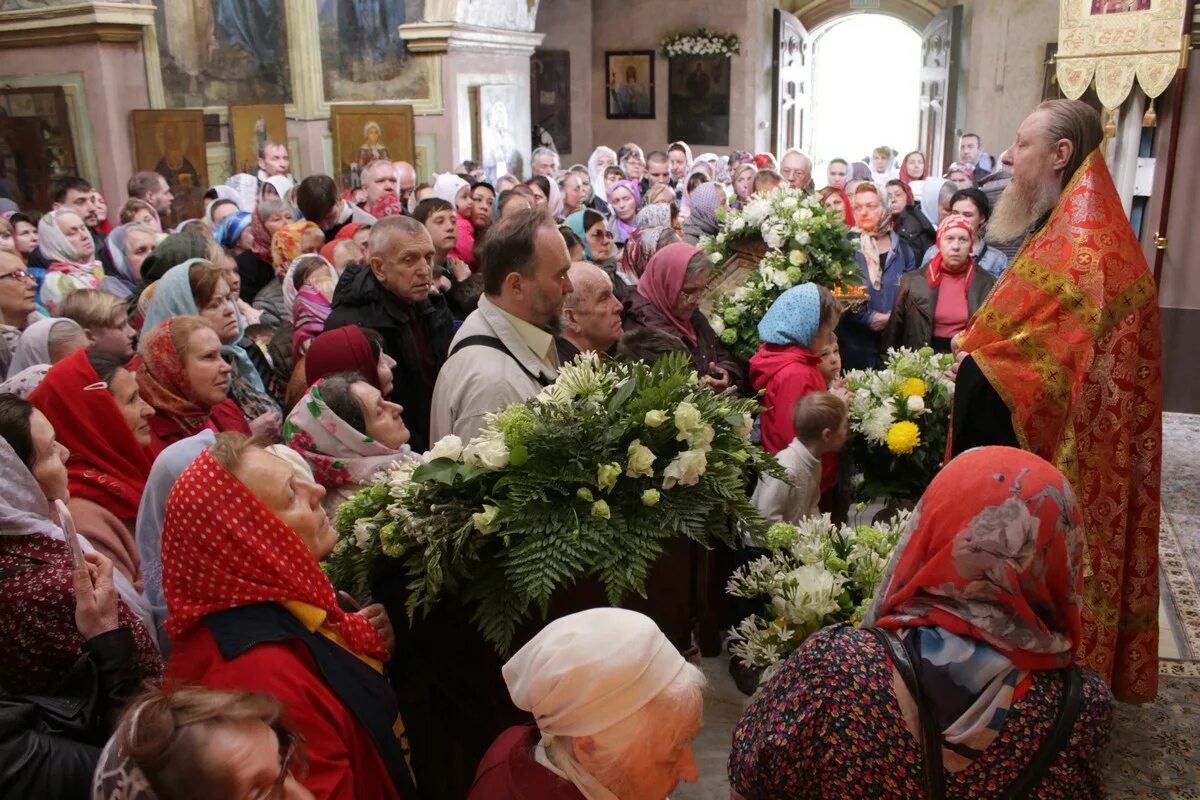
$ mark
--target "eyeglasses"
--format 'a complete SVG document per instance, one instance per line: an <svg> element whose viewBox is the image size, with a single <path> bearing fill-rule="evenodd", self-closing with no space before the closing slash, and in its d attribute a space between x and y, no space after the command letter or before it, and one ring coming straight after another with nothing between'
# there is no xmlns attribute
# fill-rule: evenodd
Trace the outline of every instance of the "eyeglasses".
<svg viewBox="0 0 1200 800"><path fill-rule="evenodd" d="M13 279L19 281L24 281L28 279L32 279L33 277L31 273L25 270L15 270L15 271L1 275L0 276L0 280L7 279Z"/></svg>
<svg viewBox="0 0 1200 800"><path fill-rule="evenodd" d="M298 751L299 735L285 730L274 729L279 742L280 752L280 772L269 793L263 800L280 800L284 797L285 785L290 774L292 761L295 760ZM307 771L302 764L300 771L303 773Z"/></svg>

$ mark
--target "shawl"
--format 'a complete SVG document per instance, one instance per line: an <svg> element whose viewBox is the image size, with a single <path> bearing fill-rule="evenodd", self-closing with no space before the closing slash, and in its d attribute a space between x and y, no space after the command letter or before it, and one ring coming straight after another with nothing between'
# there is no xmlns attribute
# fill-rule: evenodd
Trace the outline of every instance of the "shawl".
<svg viewBox="0 0 1200 800"><path fill-rule="evenodd" d="M276 517L252 492L218 462L209 451L204 451L184 470L167 499L162 536L163 591L171 612L165 627L173 638L188 632L208 614L249 604L302 602L324 611L324 624L334 627L350 652L386 661L387 649L369 621L360 615L343 612L336 599L334 589L319 563L297 534Z"/></svg>
<svg viewBox="0 0 1200 800"><path fill-rule="evenodd" d="M457 196L463 187L469 186L468 182L454 173L447 172L437 176L433 186L433 192L434 196L451 204L457 213L458 209Z"/></svg>
<svg viewBox="0 0 1200 800"><path fill-rule="evenodd" d="M100 288L122 298L132 296L140 280L140 274L135 274L129 258L128 249L128 233L133 227L145 231L150 230L137 222L117 226L107 237L106 244L113 270L102 282Z"/></svg>
<svg viewBox="0 0 1200 800"><path fill-rule="evenodd" d="M563 219L563 196L556 180L548 179L548 183L550 188L547 200L547 206L552 217L557 221Z"/></svg>
<svg viewBox="0 0 1200 800"><path fill-rule="evenodd" d="M883 263L875 236L890 233L893 223L893 216L882 192L879 195L881 207L881 215L879 225L875 231L869 232L862 231L861 227L856 228L861 234L858 240L859 250L863 253L868 269L869 280L873 288L877 290L881 288L883 269Z"/></svg>
<svg viewBox="0 0 1200 800"><path fill-rule="evenodd" d="M721 207L721 200L725 195L724 187L714 181L708 181L697 187L690 195L690 201L691 211L688 217L689 226L695 226L702 234L713 235L717 233L719 225L717 215L717 209Z"/></svg>
<svg viewBox="0 0 1200 800"><path fill-rule="evenodd" d="M952 772L966 767L999 733L1017 687L1026 681L1022 671L1058 669L1074 663L1072 652L1081 639L1083 536L1081 511L1067 478L1051 465L1031 453L1007 447L985 447L966 452L946 466L932 481L912 514L878 588L863 624L903 632L906 649L915 650L918 679L939 721L953 720L945 729L944 761ZM914 701L897 678L897 695L907 720L916 718Z"/></svg>
<svg viewBox="0 0 1200 800"><path fill-rule="evenodd" d="M102 382L90 363L85 350L80 350L51 367L40 386L30 394L29 401L43 413L55 428L58 441L71 452L67 464L71 497L92 501L110 512L126 526L133 528L152 460L146 450L138 442L106 385Z"/></svg>
<svg viewBox="0 0 1200 800"><path fill-rule="evenodd" d="M273 264L272 235L268 230L259 208L255 207L251 220L250 227L252 234L251 252L264 263Z"/></svg>
<svg viewBox="0 0 1200 800"><path fill-rule="evenodd" d="M55 317L44 317L37 320L24 329L21 333L16 346L13 350L6 377L13 378L28 368L39 365L49 365L51 361L48 346L48 339L54 327L60 323L74 325L73 321Z"/></svg>
<svg viewBox="0 0 1200 800"><path fill-rule="evenodd" d="M615 181L609 188L609 198L612 192L619 188L624 188L629 191L635 202L635 216L637 207L641 205L641 194L637 183L631 180L626 179ZM636 221L626 222L617 217L614 210L614 238L619 243L625 242L636 226Z"/></svg>
<svg viewBox="0 0 1200 800"><path fill-rule="evenodd" d="M377 389L381 389L378 377L378 357L373 354L367 337L357 325L348 325L321 333L313 338L306 354L304 364L305 376L310 386L322 378L343 371L357 372L361 378Z"/></svg>
<svg viewBox="0 0 1200 800"><path fill-rule="evenodd" d="M293 364L303 355L304 346L324 330L325 321L331 312L331 300L338 278L336 271L323 257L311 254L302 256L294 261L283 281L284 301L293 329ZM294 286L294 273L304 259L320 259L324 265L324 276L320 269L310 272L304 285L298 291Z"/></svg>
<svg viewBox="0 0 1200 800"><path fill-rule="evenodd" d="M304 235L309 229L320 231L319 227L316 223L305 220L298 222L288 223L274 234L271 244L271 259L276 275L282 278L289 266L305 252L302 248Z"/></svg>
<svg viewBox="0 0 1200 800"><path fill-rule="evenodd" d="M237 200L240 210L247 213L253 212L257 205L257 197L259 182L255 176L245 173L239 173L232 176L226 181L226 185L233 189L237 195Z"/></svg>
<svg viewBox="0 0 1200 800"><path fill-rule="evenodd" d="M214 237L218 243L227 250L231 250L238 245L239 241L246 230L251 225L252 213L238 212L227 217L219 223L214 233Z"/></svg>
<svg viewBox="0 0 1200 800"><path fill-rule="evenodd" d="M819 329L820 319L820 298L816 284L809 282L787 289L774 301L757 326L761 342L779 345L795 345L811 349L813 339Z"/></svg>
<svg viewBox="0 0 1200 800"><path fill-rule="evenodd" d="M41 217L38 223L39 249L52 269L69 272L75 270L92 271L98 267L94 252L92 259L85 261L75 250L58 225L58 218L67 214L78 216L74 210L60 208L59 210L48 212Z"/></svg>
<svg viewBox="0 0 1200 800"><path fill-rule="evenodd" d="M604 168L599 166L600 159L606 156L609 160L609 165L616 165L617 161L616 154L610 147L600 146L595 148L588 160L587 168L590 178L590 182L592 189L592 199L607 201L607 192L604 180Z"/></svg>
<svg viewBox="0 0 1200 800"><path fill-rule="evenodd" d="M353 428L329 408L321 395L321 381L317 381L291 412L283 426L284 443L297 452L311 468L316 482L331 490L348 485L360 485L370 482L374 476L398 460L412 458L411 449L406 445L397 450L386 447L364 433Z"/></svg>
<svg viewBox="0 0 1200 800"><path fill-rule="evenodd" d="M650 301L668 318L679 333L689 342L696 344L697 338L690 320L679 319L672 310L684 284L689 262L700 250L692 245L677 241L657 251L649 260L637 286L638 294Z"/></svg>
<svg viewBox="0 0 1200 800"><path fill-rule="evenodd" d="M974 269L974 259L971 254L976 240L976 236L973 228L966 218L957 214L951 214L944 219L937 228L936 243L938 250L931 260L926 275L928 284L932 288L936 288L940 285L944 272L943 259L940 248L944 233L955 229L964 230L969 234L970 246L965 267L966 276L964 287L968 292Z"/></svg>
<svg viewBox="0 0 1200 800"><path fill-rule="evenodd" d="M190 435L205 427L211 414L211 408L202 406L193 398L191 386L186 373L182 356L176 349L170 334L171 326L178 317L169 317L160 324L149 329L143 336L139 349L141 357L136 376L141 396L159 413L172 420Z"/></svg>
<svg viewBox="0 0 1200 800"><path fill-rule="evenodd" d="M26 400L29 394L41 383L50 367L45 364L38 364L29 367L12 376L0 384L0 394L12 394Z"/></svg>
<svg viewBox="0 0 1200 800"><path fill-rule="evenodd" d="M197 263L209 263L202 259L189 259L168 271L155 285L153 294L146 307L143 327L143 331L150 331L169 318L180 315L200 316L190 284L190 268ZM266 391L262 378L246 350L239 344L244 338L246 323L235 303L235 313L237 320L237 337L230 343L222 343L222 353L231 363L239 379L249 384L255 392L262 394Z"/></svg>
<svg viewBox="0 0 1200 800"><path fill-rule="evenodd" d="M1157 688L1158 549L1161 467L1162 347L1156 287L1099 149L1088 155L1064 188L1046 225L1028 237L1011 265L965 330L961 343L1010 410L1014 431L1021 446L1058 466L1078 493L1085 523L1087 593L1078 659L1108 679L1116 695L1123 699L1151 699Z"/></svg>
<svg viewBox="0 0 1200 800"><path fill-rule="evenodd" d="M663 236L670 230L669 226L645 227L638 227L627 241L617 267L617 275L631 287L638 284L650 260L658 250Z"/></svg>
<svg viewBox="0 0 1200 800"><path fill-rule="evenodd" d="M666 203L650 203L639 210L635 220L636 228L640 230L644 228L660 228L671 227L671 205Z"/></svg>

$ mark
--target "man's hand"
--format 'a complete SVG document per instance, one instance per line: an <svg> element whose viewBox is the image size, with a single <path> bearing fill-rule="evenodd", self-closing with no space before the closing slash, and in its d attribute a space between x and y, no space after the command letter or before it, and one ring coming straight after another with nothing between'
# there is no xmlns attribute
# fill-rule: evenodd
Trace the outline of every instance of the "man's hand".
<svg viewBox="0 0 1200 800"><path fill-rule="evenodd" d="M873 331L880 332L886 327L890 319L891 313L877 312L873 312L869 322L869 326Z"/></svg>
<svg viewBox="0 0 1200 800"><path fill-rule="evenodd" d="M370 622L384 642L390 658L394 650L395 644L394 631L386 610L381 604L373 604L364 608L357 613L365 618Z"/></svg>
<svg viewBox="0 0 1200 800"><path fill-rule="evenodd" d="M457 257L448 255L446 265L450 270L456 281L461 283L471 276L471 269L464 261Z"/></svg>
<svg viewBox="0 0 1200 800"><path fill-rule="evenodd" d="M98 552L84 553L84 563L72 574L75 599L75 620L77 629L86 640L118 628L118 596L113 577L113 566L111 561Z"/></svg>

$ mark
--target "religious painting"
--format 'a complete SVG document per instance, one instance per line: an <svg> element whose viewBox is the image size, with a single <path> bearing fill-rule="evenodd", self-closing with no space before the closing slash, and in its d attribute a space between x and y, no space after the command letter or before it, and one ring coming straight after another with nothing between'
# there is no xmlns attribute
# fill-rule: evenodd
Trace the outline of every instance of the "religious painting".
<svg viewBox="0 0 1200 800"><path fill-rule="evenodd" d="M524 160L518 144L511 118L511 110L518 107L518 87L514 85L484 85L476 88L477 106L473 115L478 133L477 146L480 160L483 164L486 181L493 183L504 175L524 176Z"/></svg>
<svg viewBox="0 0 1200 800"><path fill-rule="evenodd" d="M654 51L606 51L606 101L607 119L651 119L655 118Z"/></svg>
<svg viewBox="0 0 1200 800"><path fill-rule="evenodd" d="M256 174L258 157L262 145L269 140L286 145L287 140L286 121L284 105L256 105L254 106L234 106L230 108L229 118L230 138L232 149L234 173Z"/></svg>
<svg viewBox="0 0 1200 800"><path fill-rule="evenodd" d="M174 107L218 106L292 102L292 97L284 0L162 0L156 4L156 26L164 90L168 105Z"/></svg>
<svg viewBox="0 0 1200 800"><path fill-rule="evenodd" d="M668 141L684 140L690 143L717 146L728 146L730 117L730 59L726 57L702 56L683 56L670 58L668 106Z"/></svg>
<svg viewBox="0 0 1200 800"><path fill-rule="evenodd" d="M79 174L66 99L62 86L46 87L12 88L0 90L0 177L7 181L19 206L39 211L48 211L51 205L50 188L55 181L65 176Z"/></svg>
<svg viewBox="0 0 1200 800"><path fill-rule="evenodd" d="M424 20L424 0L316 0L325 101L374 101L381 98L412 100L429 98L431 91L427 72L420 58L411 55L398 30L400 25Z"/></svg>
<svg viewBox="0 0 1200 800"><path fill-rule="evenodd" d="M533 143L534 147L547 146L559 153L568 153L572 151L570 109L570 52L563 50L537 50L531 58L531 104Z"/></svg>
<svg viewBox="0 0 1200 800"><path fill-rule="evenodd" d="M204 215L203 194L208 189L204 115L201 110L136 110L131 112L131 125L133 132L136 170L152 170L163 176L175 197L171 213L165 222L196 218Z"/></svg>
<svg viewBox="0 0 1200 800"><path fill-rule="evenodd" d="M1151 10L1151 0L1091 0L1091 12L1093 16Z"/></svg>
<svg viewBox="0 0 1200 800"><path fill-rule="evenodd" d="M407 105L347 105L331 107L330 125L333 141L335 176L344 190L361 187L363 171L371 162L379 159L413 162L415 155L412 107Z"/></svg>

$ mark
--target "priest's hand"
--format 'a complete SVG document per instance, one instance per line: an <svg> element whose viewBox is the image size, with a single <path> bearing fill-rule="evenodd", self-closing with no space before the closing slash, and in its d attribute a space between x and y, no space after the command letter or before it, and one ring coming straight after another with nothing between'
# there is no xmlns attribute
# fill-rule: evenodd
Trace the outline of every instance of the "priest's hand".
<svg viewBox="0 0 1200 800"><path fill-rule="evenodd" d="M394 650L395 642L394 631L386 610L381 604L375 603L364 608L357 613L369 621L384 642L390 658Z"/></svg>

